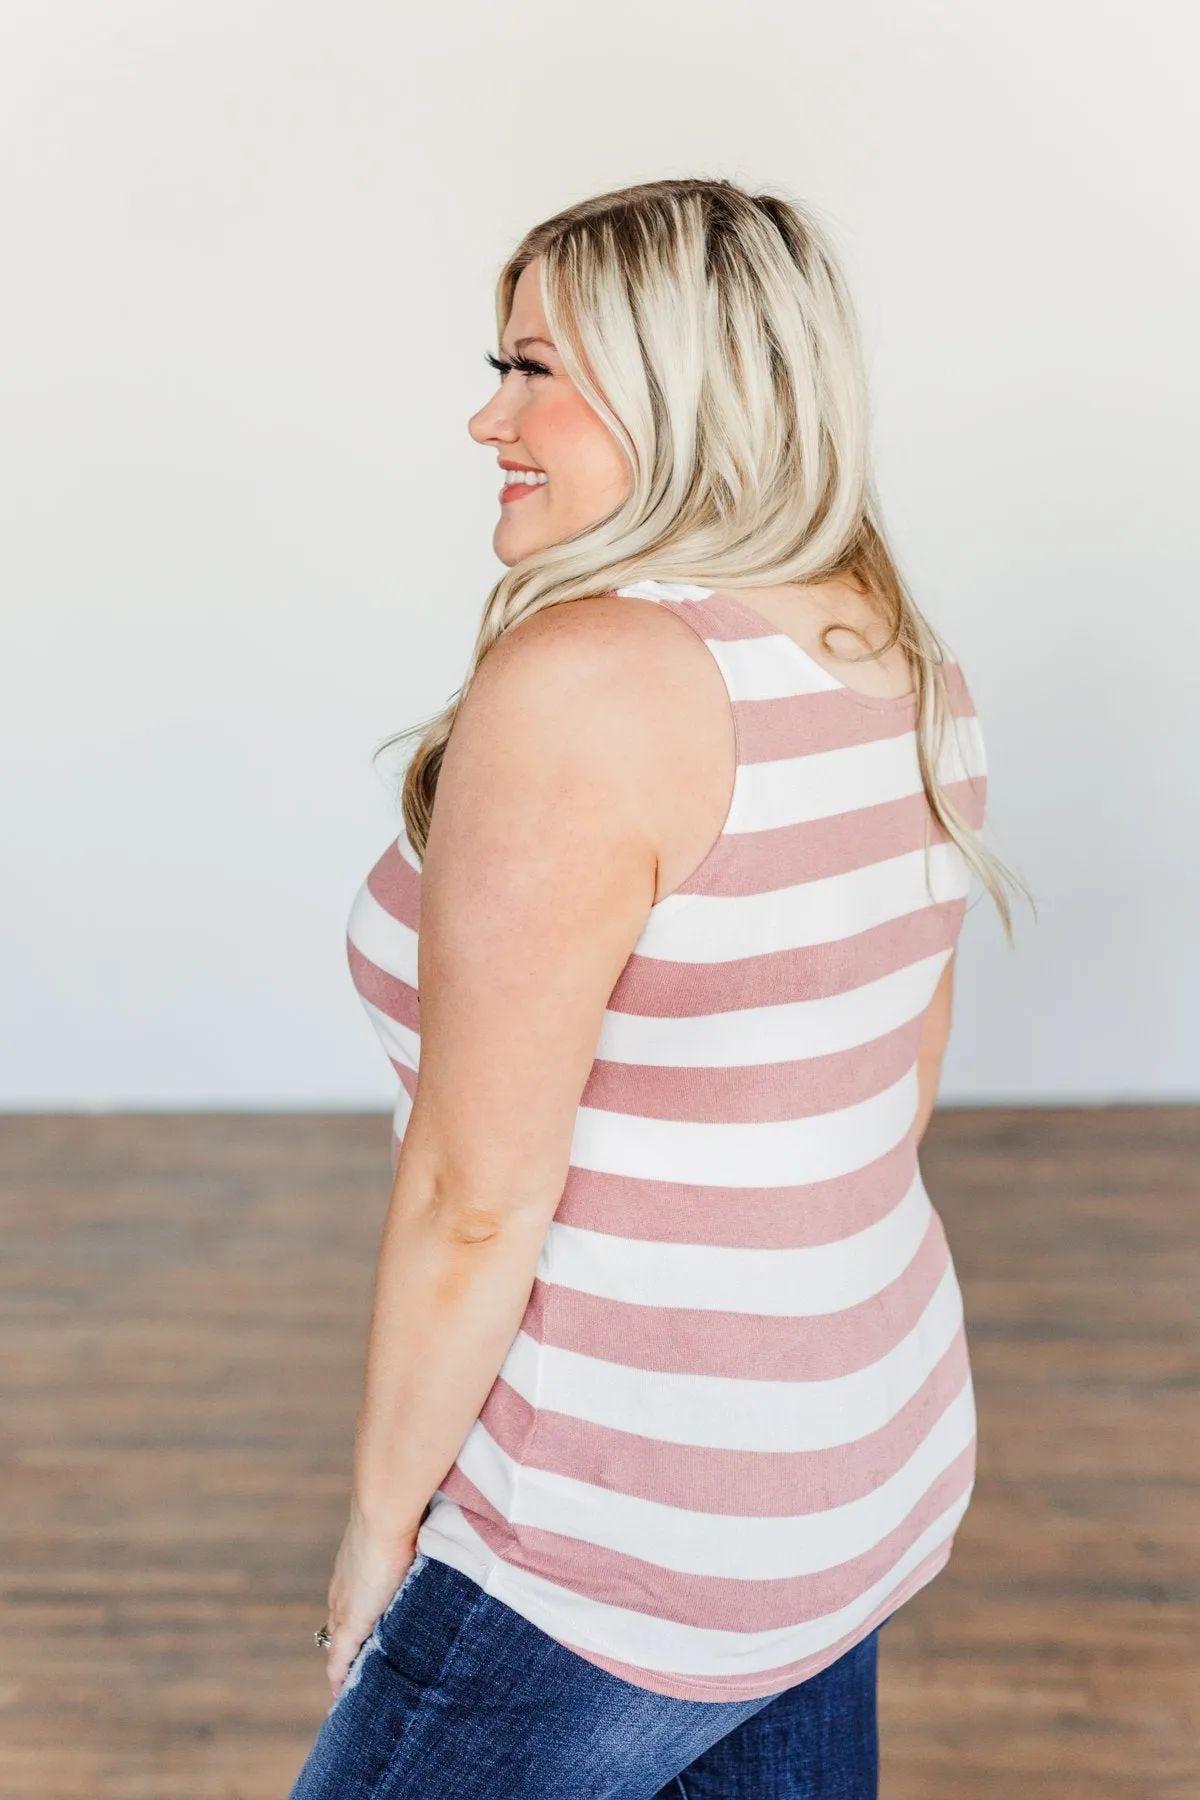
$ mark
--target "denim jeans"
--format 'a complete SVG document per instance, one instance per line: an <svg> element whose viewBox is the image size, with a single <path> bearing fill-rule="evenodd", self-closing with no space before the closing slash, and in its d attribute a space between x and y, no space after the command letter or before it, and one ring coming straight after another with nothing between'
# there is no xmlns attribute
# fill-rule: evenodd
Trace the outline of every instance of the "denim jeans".
<svg viewBox="0 0 1200 1800"><path fill-rule="evenodd" d="M419 1552L396 1595L354 1664L293 1789L290 1800L877 1800L878 1762L875 1701L877 1632L818 1674L773 1696L727 1702L693 1701L661 1695L620 1679L567 1649L452 1567Z"/></svg>

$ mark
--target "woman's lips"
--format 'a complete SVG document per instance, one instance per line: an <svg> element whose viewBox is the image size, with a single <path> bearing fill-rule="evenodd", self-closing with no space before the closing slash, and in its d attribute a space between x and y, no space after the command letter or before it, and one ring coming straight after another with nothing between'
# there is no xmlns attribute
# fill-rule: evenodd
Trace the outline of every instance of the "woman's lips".
<svg viewBox="0 0 1200 1800"><path fill-rule="evenodd" d="M502 488L499 496L501 504L506 504L540 492L545 484L535 485L530 485L523 483L515 483Z"/></svg>

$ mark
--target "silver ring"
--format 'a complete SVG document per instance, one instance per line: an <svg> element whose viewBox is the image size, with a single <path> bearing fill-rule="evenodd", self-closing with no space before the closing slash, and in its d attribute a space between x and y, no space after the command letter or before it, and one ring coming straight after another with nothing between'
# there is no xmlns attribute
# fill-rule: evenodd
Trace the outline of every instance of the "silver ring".
<svg viewBox="0 0 1200 1800"><path fill-rule="evenodd" d="M314 1640L317 1647L326 1651L332 1644L332 1636L327 1626L323 1626L314 1632Z"/></svg>

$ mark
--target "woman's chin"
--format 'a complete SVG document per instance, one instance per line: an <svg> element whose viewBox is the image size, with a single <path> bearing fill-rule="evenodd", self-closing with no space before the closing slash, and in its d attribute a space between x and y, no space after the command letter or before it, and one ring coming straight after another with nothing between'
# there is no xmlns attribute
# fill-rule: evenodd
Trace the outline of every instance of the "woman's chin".
<svg viewBox="0 0 1200 1800"><path fill-rule="evenodd" d="M507 515L502 515L493 533L493 550L499 561L510 567L544 546L544 538L537 533L528 529L523 529L519 521L511 520Z"/></svg>

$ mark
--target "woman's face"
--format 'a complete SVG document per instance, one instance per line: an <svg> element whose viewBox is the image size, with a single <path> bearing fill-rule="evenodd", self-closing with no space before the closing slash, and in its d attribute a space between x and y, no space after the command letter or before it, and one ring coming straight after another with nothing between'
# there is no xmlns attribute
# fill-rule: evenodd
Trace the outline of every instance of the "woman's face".
<svg viewBox="0 0 1200 1800"><path fill-rule="evenodd" d="M498 558L509 567L533 552L559 542L610 515L627 496L631 484L627 464L615 438L565 372L549 334L540 296L540 262L533 262L520 275L500 348L504 367L496 394L468 423L474 441L495 449L501 471L500 514L492 542Z"/></svg>

